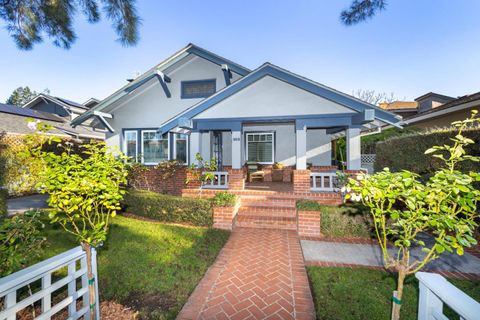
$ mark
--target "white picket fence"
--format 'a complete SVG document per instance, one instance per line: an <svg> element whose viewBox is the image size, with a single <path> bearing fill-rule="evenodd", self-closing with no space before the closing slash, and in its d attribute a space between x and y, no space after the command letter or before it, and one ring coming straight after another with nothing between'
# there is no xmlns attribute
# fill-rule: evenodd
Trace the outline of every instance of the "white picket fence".
<svg viewBox="0 0 480 320"><path fill-rule="evenodd" d="M480 304L462 291L449 282L443 277L437 274L421 272L417 272L416 277L419 281L420 295L419 299L418 320L449 320L443 313L443 304L446 304L460 316L460 319L469 320L480 319Z"/></svg>
<svg viewBox="0 0 480 320"><path fill-rule="evenodd" d="M212 172L208 172L213 174L213 179L203 185L202 188L209 189L228 189L228 172L224 171L216 171Z"/></svg>
<svg viewBox="0 0 480 320"><path fill-rule="evenodd" d="M36 319L50 319L53 315L66 308L68 309L68 319L74 320L83 317L83 319L90 319L89 308L90 304L88 290L88 286L86 254L80 246L0 279L0 301L3 301L3 309L0 309L0 320L15 320L17 312L32 305L32 304L41 300L41 313L36 315ZM92 259L93 271L95 276L96 298L96 309L97 319L100 319L99 314L98 284L97 277L96 251L92 248ZM19 301L19 290L25 291L25 288L31 283L32 290L40 279L42 287L38 290L33 290L33 295L27 295ZM52 298L52 293L60 289L66 287L66 295L61 296L62 300L54 304ZM61 278L52 283L53 274L58 270L67 266L67 276ZM82 307L77 311L77 299L82 297ZM77 279L81 278L80 286L77 290Z"/></svg>
<svg viewBox="0 0 480 320"><path fill-rule="evenodd" d="M337 191L338 188L337 188L336 184L337 176L336 172L311 172L311 191L316 192L328 192Z"/></svg>

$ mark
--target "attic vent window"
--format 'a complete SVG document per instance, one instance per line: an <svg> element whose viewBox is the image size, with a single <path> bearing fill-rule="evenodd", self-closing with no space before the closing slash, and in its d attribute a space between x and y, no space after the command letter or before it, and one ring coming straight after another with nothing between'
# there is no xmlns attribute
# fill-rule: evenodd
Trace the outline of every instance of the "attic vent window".
<svg viewBox="0 0 480 320"><path fill-rule="evenodd" d="M181 84L181 98L184 99L205 98L215 93L216 89L216 79L210 79L206 80L182 81Z"/></svg>

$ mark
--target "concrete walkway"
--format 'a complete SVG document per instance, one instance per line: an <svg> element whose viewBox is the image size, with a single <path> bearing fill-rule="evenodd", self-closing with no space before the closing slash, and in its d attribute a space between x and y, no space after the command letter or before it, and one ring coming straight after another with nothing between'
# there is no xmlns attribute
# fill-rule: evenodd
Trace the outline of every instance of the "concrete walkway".
<svg viewBox="0 0 480 320"><path fill-rule="evenodd" d="M7 202L8 209L7 213L8 217L17 213L22 213L31 209L37 209L48 208L47 201L49 195L34 195L8 199Z"/></svg>
<svg viewBox="0 0 480 320"><path fill-rule="evenodd" d="M207 272L179 314L177 319L315 319L314 307L299 240L295 231L266 229L236 228L232 233L229 240L220 253L215 262Z"/></svg>
<svg viewBox="0 0 480 320"><path fill-rule="evenodd" d="M330 263L333 265L340 264L381 267L383 266L383 260L382 253L378 245L374 244L357 244L320 241L302 240L301 243L306 263L319 262ZM455 253L445 252L437 259L427 265L425 270L432 271L443 271L456 273L477 274L480 276L480 259L466 252L463 256L459 256ZM426 253L422 252L420 247L415 247L411 252L412 259L421 259ZM427 245L432 245L431 240L427 237L423 237ZM397 251L393 248L388 251L393 253Z"/></svg>

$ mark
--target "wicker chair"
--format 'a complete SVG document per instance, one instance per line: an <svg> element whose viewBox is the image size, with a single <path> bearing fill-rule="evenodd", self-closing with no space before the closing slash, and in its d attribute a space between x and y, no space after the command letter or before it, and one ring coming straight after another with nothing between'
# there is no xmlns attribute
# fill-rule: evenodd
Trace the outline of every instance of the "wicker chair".
<svg viewBox="0 0 480 320"><path fill-rule="evenodd" d="M261 170L259 165L256 163L252 162L248 162L246 163L247 167L247 174L248 174L247 178L248 182L253 182L251 181L258 180L263 181L264 179L264 171Z"/></svg>

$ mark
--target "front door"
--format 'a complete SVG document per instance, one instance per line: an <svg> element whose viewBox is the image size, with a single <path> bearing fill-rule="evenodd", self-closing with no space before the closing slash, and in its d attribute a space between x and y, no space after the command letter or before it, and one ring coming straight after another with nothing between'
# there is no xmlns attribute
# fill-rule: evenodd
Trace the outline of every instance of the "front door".
<svg viewBox="0 0 480 320"><path fill-rule="evenodd" d="M213 133L212 154L215 159L217 163L217 169L218 171L222 171L222 132L220 131L214 131Z"/></svg>

